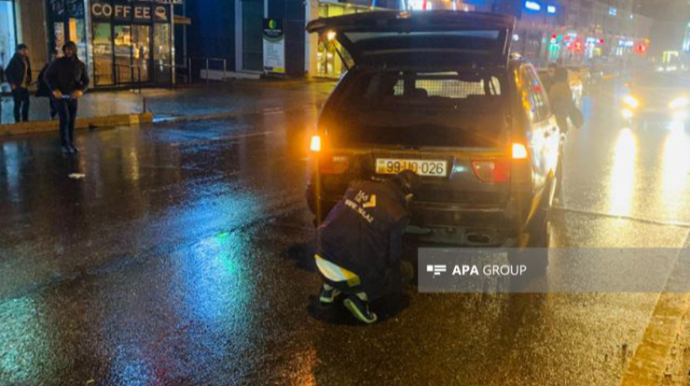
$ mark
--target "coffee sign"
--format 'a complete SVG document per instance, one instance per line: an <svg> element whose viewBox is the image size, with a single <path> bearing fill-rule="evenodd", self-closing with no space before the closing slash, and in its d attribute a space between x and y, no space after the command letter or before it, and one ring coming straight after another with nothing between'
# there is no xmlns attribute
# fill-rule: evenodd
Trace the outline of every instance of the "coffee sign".
<svg viewBox="0 0 690 386"><path fill-rule="evenodd" d="M170 5L151 4L153 2L101 2L95 1L91 3L91 14L93 19L101 21L136 22L149 23L153 20L156 22L170 22Z"/></svg>

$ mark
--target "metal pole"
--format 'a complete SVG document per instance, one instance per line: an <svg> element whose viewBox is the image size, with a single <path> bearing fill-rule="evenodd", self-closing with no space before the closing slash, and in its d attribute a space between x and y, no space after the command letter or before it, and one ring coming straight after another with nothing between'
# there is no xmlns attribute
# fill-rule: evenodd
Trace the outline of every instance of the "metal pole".
<svg viewBox="0 0 690 386"><path fill-rule="evenodd" d="M223 59L223 81L225 81L227 80L226 76L227 64L227 59Z"/></svg>
<svg viewBox="0 0 690 386"><path fill-rule="evenodd" d="M188 84L192 82L192 57L188 58L188 77L187 82Z"/></svg>
<svg viewBox="0 0 690 386"><path fill-rule="evenodd" d="M208 84L210 80L209 71L209 59L207 56L206 61L206 83Z"/></svg>
<svg viewBox="0 0 690 386"><path fill-rule="evenodd" d="M175 64L176 64L175 36L174 29L175 31L174 12L174 5L171 1L170 8L170 22L169 29L170 51L171 55L170 56L171 72L170 74L172 83L176 88L177 82L177 76Z"/></svg>

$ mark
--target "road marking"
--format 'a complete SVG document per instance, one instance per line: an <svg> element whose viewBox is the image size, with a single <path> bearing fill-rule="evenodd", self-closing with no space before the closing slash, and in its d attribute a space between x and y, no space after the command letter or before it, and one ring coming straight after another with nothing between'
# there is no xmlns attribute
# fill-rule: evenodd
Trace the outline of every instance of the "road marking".
<svg viewBox="0 0 690 386"><path fill-rule="evenodd" d="M601 217L626 220L643 223L654 225L669 226L684 228L690 228L690 223L686 222L656 220L624 215L619 215L600 212L589 211L587 210L558 207L555 206L551 209L557 211L580 214Z"/></svg>
<svg viewBox="0 0 690 386"><path fill-rule="evenodd" d="M683 318L687 314L690 303L690 292L684 293L662 293L656 305L645 331L641 342L637 348L620 382L620 386L660 385L663 379L667 362L682 327ZM682 250L667 283L666 288L671 288L681 283L690 283L690 273L687 272L690 261L690 233L688 233Z"/></svg>

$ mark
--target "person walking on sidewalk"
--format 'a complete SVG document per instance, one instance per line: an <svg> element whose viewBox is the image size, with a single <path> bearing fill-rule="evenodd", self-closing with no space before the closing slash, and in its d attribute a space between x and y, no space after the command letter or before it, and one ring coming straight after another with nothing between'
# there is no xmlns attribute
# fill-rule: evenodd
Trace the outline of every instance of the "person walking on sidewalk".
<svg viewBox="0 0 690 386"><path fill-rule="evenodd" d="M57 115L57 105L52 97L52 93L48 85L45 80L45 74L47 70L57 57L57 50L53 50L49 60L41 70L37 78L37 90L35 96L38 97L44 97L48 98L50 107L50 119L54 120Z"/></svg>
<svg viewBox="0 0 690 386"><path fill-rule="evenodd" d="M78 57L77 52L77 48L74 42L69 41L62 48L64 56L55 60L46 71L45 80L52 93L59 117L61 147L62 153L77 153L78 151L74 144L74 129L78 108L78 100L87 88L90 82L85 64Z"/></svg>
<svg viewBox="0 0 690 386"><path fill-rule="evenodd" d="M30 61L28 54L28 47L24 44L19 44L14 55L10 61L5 71L7 80L10 85L14 103L14 118L16 123L22 122L27 122L29 118L29 112L30 102L29 87L32 81L32 71Z"/></svg>

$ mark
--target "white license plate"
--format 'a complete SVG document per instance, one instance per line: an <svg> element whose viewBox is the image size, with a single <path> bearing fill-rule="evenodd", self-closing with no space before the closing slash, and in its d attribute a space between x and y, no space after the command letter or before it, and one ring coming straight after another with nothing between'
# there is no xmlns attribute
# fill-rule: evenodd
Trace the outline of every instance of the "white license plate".
<svg viewBox="0 0 690 386"><path fill-rule="evenodd" d="M396 174L405 170L410 170L421 176L443 177L447 176L447 162L443 160L425 160L403 159L377 158L376 161L376 174Z"/></svg>

